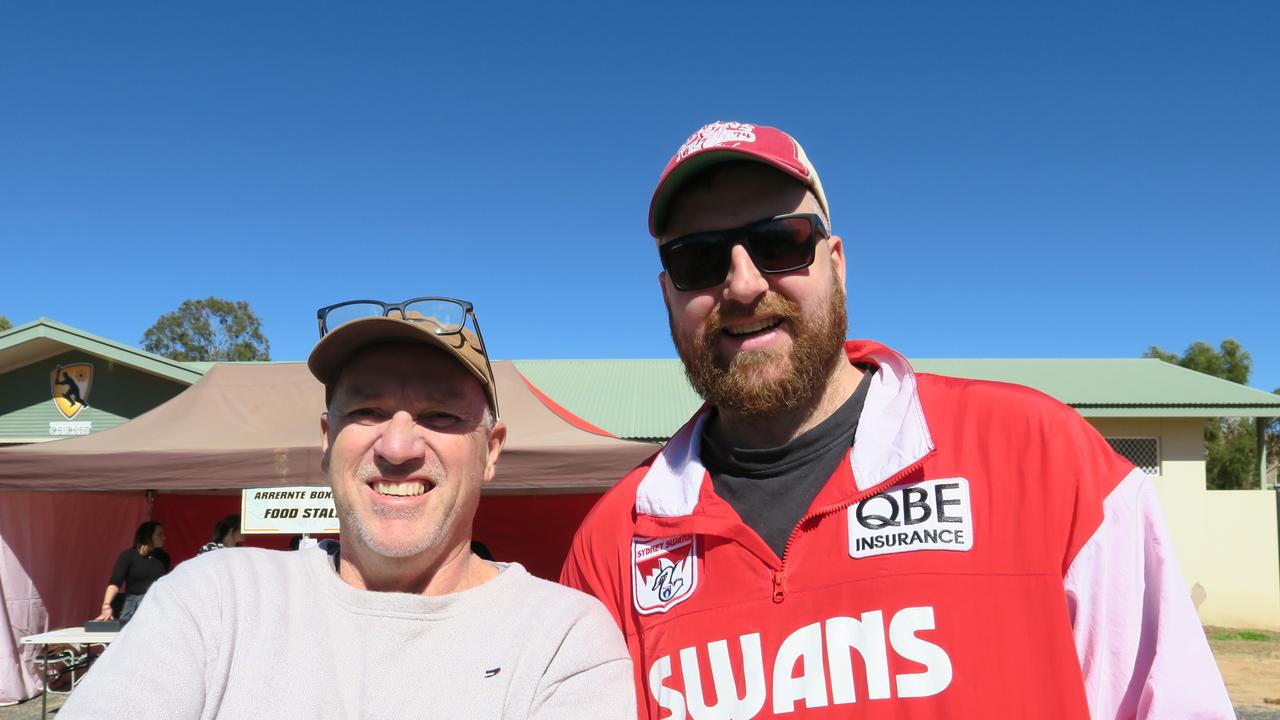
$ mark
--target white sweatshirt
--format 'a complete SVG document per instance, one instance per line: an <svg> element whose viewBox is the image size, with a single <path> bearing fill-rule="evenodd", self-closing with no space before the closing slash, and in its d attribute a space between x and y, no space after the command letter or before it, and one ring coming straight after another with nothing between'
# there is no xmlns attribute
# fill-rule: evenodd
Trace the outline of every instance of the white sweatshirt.
<svg viewBox="0 0 1280 720"><path fill-rule="evenodd" d="M59 714L59 718L421 718L635 718L632 667L620 632L598 601L582 593L530 576L519 564L503 565L497 577L476 588L439 597L357 590L338 578L331 558L321 549L287 552L240 548L203 555L185 563L153 586L133 620L88 673Z"/></svg>

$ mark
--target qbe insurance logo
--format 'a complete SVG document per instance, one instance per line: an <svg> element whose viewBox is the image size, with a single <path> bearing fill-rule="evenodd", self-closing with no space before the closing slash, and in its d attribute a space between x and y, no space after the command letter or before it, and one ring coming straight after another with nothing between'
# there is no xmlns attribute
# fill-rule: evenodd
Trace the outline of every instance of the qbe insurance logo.
<svg viewBox="0 0 1280 720"><path fill-rule="evenodd" d="M894 487L861 501L848 509L849 555L858 558L925 550L968 551L973 547L973 528L968 480L962 478L947 478Z"/></svg>

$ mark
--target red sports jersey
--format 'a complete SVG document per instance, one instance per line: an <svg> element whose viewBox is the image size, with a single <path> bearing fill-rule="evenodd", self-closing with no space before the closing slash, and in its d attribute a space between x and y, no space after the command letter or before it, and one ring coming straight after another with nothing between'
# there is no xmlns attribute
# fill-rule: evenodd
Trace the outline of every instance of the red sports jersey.
<svg viewBox="0 0 1280 720"><path fill-rule="evenodd" d="M852 340L845 348L851 361L878 365L848 458L821 489L779 558L715 493L698 451L705 411L697 414L660 452L604 495L578 533L560 579L601 599L620 624L633 654L641 718L733 720L779 716L826 718L1229 718L1235 715L1180 575L1149 479L1117 454L1075 411L1034 390L1019 386L914 373L904 358L880 344Z"/></svg>

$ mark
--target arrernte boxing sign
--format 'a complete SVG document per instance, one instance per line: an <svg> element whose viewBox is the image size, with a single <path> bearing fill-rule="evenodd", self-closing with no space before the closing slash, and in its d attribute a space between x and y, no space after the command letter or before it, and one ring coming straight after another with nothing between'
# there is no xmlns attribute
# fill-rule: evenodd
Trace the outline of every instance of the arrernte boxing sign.
<svg viewBox="0 0 1280 720"><path fill-rule="evenodd" d="M246 488L242 492L241 531L245 534L336 534L340 528L330 489L325 487L303 487Z"/></svg>

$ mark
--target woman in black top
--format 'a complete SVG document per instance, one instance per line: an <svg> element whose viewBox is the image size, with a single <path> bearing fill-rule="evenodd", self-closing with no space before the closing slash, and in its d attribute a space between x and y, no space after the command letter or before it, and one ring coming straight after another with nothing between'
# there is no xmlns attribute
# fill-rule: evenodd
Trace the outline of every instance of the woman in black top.
<svg viewBox="0 0 1280 720"><path fill-rule="evenodd" d="M123 588L124 601L119 620L126 624L137 609L143 595L155 581L170 570L170 558L163 548L165 541L164 529L158 522L150 521L141 524L135 533L133 546L119 554L104 596L104 602L98 620L111 620L114 613L112 603Z"/></svg>

